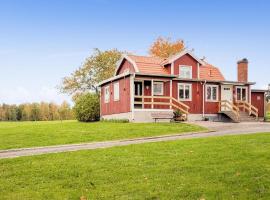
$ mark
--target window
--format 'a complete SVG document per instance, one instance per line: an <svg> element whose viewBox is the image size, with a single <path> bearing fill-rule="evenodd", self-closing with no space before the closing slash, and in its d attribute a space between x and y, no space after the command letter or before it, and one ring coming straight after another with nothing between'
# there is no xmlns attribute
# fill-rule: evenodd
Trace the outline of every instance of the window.
<svg viewBox="0 0 270 200"><path fill-rule="evenodd" d="M206 100L211 102L212 101L218 101L218 86L216 85L206 85Z"/></svg>
<svg viewBox="0 0 270 200"><path fill-rule="evenodd" d="M182 78L191 79L192 77L192 66L184 66L180 65L179 68L179 77Z"/></svg>
<svg viewBox="0 0 270 200"><path fill-rule="evenodd" d="M119 82L115 82L117 83L114 83L114 101L119 101L119 96L120 98L119 91Z"/></svg>
<svg viewBox="0 0 270 200"><path fill-rule="evenodd" d="M236 91L237 95L236 93L237 101L247 101L247 88L245 87L236 87Z"/></svg>
<svg viewBox="0 0 270 200"><path fill-rule="evenodd" d="M192 85L190 84L184 84L180 83L182 84L178 84L178 99L184 101L191 101L192 99Z"/></svg>
<svg viewBox="0 0 270 200"><path fill-rule="evenodd" d="M106 104L107 103L110 101L110 86L106 86L104 90L105 90L104 100Z"/></svg>
<svg viewBox="0 0 270 200"><path fill-rule="evenodd" d="M163 82L154 82L153 85L153 94L156 95L163 95Z"/></svg>

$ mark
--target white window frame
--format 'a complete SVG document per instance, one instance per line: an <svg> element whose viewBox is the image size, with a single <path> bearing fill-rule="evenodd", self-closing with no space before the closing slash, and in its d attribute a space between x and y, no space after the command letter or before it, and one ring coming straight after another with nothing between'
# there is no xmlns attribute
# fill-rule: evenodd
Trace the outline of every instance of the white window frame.
<svg viewBox="0 0 270 200"><path fill-rule="evenodd" d="M109 103L110 101L110 86L106 86L105 88L104 86L104 101L105 103ZM108 90L108 93L105 92Z"/></svg>
<svg viewBox="0 0 270 200"><path fill-rule="evenodd" d="M160 96L164 95L164 83L162 82L153 82L153 96ZM154 85L160 85L161 87L161 92L159 93L154 91Z"/></svg>
<svg viewBox="0 0 270 200"><path fill-rule="evenodd" d="M180 101L192 101L192 84L188 83L178 83L178 87L177 89L178 93L177 91L178 99ZM180 98L179 95L179 89L180 87L179 86L183 86L184 91L184 95L185 97L185 92L186 86L189 86L190 90L190 93L189 98L185 98L184 96L184 98Z"/></svg>
<svg viewBox="0 0 270 200"><path fill-rule="evenodd" d="M205 98L206 102L218 102L219 100L219 86L217 85L211 85L207 84L205 88ZM209 100L207 97L207 88L210 87L211 89L211 95ZM216 99L213 99L213 88L216 88Z"/></svg>
<svg viewBox="0 0 270 200"><path fill-rule="evenodd" d="M248 102L248 87L242 86L237 86L236 89L235 93L236 95L236 101L243 101ZM246 89L246 100L243 100L242 93L242 89ZM240 100L238 99L237 90L240 89L241 91L240 96Z"/></svg>
<svg viewBox="0 0 270 200"><path fill-rule="evenodd" d="M120 99L120 86L119 82L115 82L113 85L114 89L113 87L114 91L114 101L119 101Z"/></svg>
<svg viewBox="0 0 270 200"><path fill-rule="evenodd" d="M179 78L192 79L193 75L192 77L192 66L186 65L179 65ZM181 68L184 68L182 67L186 68L190 68L190 77L186 78L188 77L181 77Z"/></svg>

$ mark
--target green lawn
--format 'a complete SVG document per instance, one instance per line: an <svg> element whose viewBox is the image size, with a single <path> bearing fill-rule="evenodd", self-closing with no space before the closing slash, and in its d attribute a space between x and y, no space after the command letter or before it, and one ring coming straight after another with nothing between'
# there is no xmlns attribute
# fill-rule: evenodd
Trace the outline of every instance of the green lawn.
<svg viewBox="0 0 270 200"><path fill-rule="evenodd" d="M82 123L75 121L56 121L52 122L0 122L0 149L6 149L27 147L42 146L62 144L66 144L87 142L111 140L151 136L180 133L205 130L204 128L194 125L187 124L167 123L126 123L97 122L95 123Z"/></svg>
<svg viewBox="0 0 270 200"><path fill-rule="evenodd" d="M232 136L154 143L127 146L104 149L63 153L21 158L0 160L0 188L1 194L0 199L51 199L79 199L83 196L89 199L212 199L269 199L270 195L270 134L257 134L253 135Z"/></svg>

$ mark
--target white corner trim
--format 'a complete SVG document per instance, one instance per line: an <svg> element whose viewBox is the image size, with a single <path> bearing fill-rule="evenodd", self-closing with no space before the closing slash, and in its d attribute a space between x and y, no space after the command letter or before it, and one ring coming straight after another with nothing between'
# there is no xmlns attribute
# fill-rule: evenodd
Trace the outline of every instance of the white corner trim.
<svg viewBox="0 0 270 200"><path fill-rule="evenodd" d="M172 62L171 65L171 75L174 75L174 62Z"/></svg>
<svg viewBox="0 0 270 200"><path fill-rule="evenodd" d="M115 77L117 74L117 72L120 68L122 63L125 59L130 62L133 66L135 70L135 72L139 72L136 62L131 59L128 55L123 55L121 59L119 61L116 68L114 75Z"/></svg>

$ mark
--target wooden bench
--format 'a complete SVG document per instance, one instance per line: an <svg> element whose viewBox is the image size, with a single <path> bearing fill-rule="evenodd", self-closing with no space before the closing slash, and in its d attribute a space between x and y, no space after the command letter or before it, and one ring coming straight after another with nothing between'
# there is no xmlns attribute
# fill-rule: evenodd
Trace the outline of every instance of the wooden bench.
<svg viewBox="0 0 270 200"><path fill-rule="evenodd" d="M151 117L155 120L155 124L156 123L158 119L170 119L171 122L174 118L174 117L173 113L165 113L159 112L161 113L151 113Z"/></svg>

